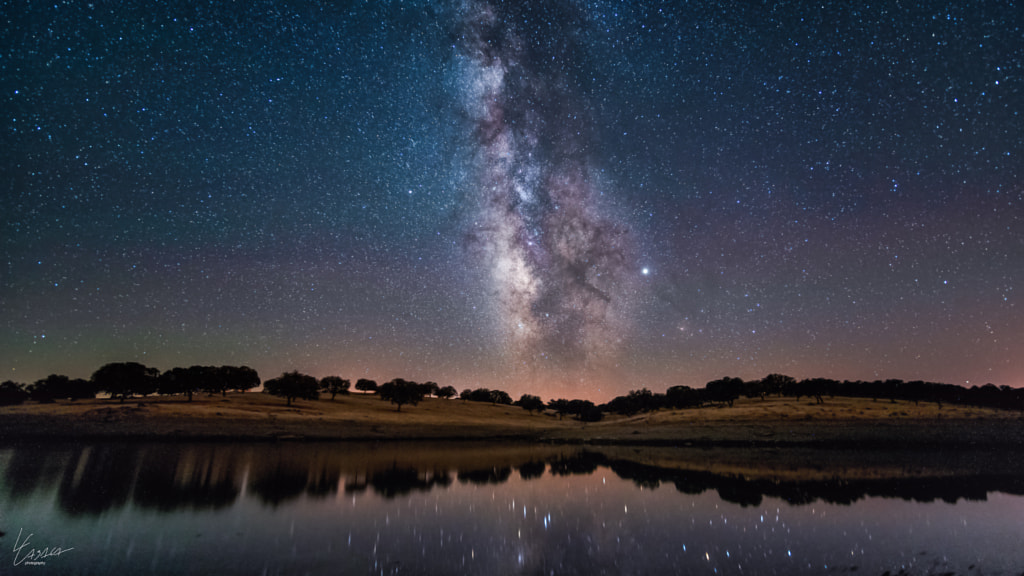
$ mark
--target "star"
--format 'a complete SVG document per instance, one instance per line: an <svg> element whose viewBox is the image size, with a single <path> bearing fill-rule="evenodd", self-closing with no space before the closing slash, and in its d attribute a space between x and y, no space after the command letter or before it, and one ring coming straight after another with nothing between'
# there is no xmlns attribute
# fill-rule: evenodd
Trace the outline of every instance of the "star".
<svg viewBox="0 0 1024 576"><path fill-rule="evenodd" d="M85 378L107 361L137 361L164 370L195 365L249 365L266 378L295 369L312 375L417 380L551 396L610 399L642 380L653 390L681 384L697 387L727 375L753 380L774 372L805 378L924 380L1024 385L1024 323L1016 287L1024 284L1020 135L1020 13L1006 0L938 19L926 3L874 4L850 12L839 2L741 3L726 14L700 3L584 2L478 0L368 3L358 10L299 2L273 10L240 10L226 3L200 3L185 21L173 4L126 0L123 11L95 11L86 4L22 3L18 28L47 33L13 35L0 68L3 240L0 244L0 369L28 383L55 373Z"/></svg>

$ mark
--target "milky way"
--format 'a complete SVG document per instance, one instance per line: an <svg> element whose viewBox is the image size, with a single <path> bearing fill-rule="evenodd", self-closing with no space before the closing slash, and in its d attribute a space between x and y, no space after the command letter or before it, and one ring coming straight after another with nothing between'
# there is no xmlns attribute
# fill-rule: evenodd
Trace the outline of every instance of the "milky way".
<svg viewBox="0 0 1024 576"><path fill-rule="evenodd" d="M376 2L125 2L7 3L0 40L0 378L25 383L56 373L85 378L105 362L138 361L162 370L189 365L250 365L266 379L287 370L386 381L393 378L601 401L639 387L699 386L727 375L753 380L774 372L802 378L925 380L961 384L1024 385L1024 157L1020 149L1024 127L1024 14L1012 0L965 3L733 2L625 2L618 0L392 0Z"/></svg>
<svg viewBox="0 0 1024 576"><path fill-rule="evenodd" d="M484 3L464 5L458 55L465 110L474 135L472 186L477 204L469 238L471 251L490 271L499 325L508 358L529 371L550 368L557 371L599 367L614 356L629 328L629 303L635 287L629 278L635 272L629 230L622 218L617 217L588 154L589 129L582 95L573 92L566 63L583 58L570 33L541 44L523 40L535 31L518 29L530 26L530 17ZM574 14L558 14L554 19L576 20Z"/></svg>

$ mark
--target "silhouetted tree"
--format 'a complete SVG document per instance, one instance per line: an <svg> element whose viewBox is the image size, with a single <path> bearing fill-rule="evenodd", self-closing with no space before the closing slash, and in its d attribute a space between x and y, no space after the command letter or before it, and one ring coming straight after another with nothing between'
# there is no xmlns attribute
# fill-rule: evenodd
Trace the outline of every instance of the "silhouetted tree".
<svg viewBox="0 0 1024 576"><path fill-rule="evenodd" d="M202 366L196 365L188 368L186 373L188 380L185 387L197 392L202 391L211 396L217 393L222 393L225 389L220 370L214 366Z"/></svg>
<svg viewBox="0 0 1024 576"><path fill-rule="evenodd" d="M991 383L987 383L980 388L972 387L974 404L989 407L999 407L1002 395L1002 391L998 387Z"/></svg>
<svg viewBox="0 0 1024 576"><path fill-rule="evenodd" d="M355 385L355 389L364 392L369 392L374 393L377 389L377 384L374 380L366 379L358 379Z"/></svg>
<svg viewBox="0 0 1024 576"><path fill-rule="evenodd" d="M722 402L726 403L731 407L735 399L739 398L744 386L743 379L726 377L721 379L707 383L706 388L709 400L713 402Z"/></svg>
<svg viewBox="0 0 1024 576"><path fill-rule="evenodd" d="M419 384L420 390L424 397L435 396L439 393L439 385L435 382L427 382L425 383Z"/></svg>
<svg viewBox="0 0 1024 576"><path fill-rule="evenodd" d="M162 395L169 395L186 394L191 402L195 388L190 387L191 381L188 374L188 369L180 367L175 367L164 372L158 377L157 392Z"/></svg>
<svg viewBox="0 0 1024 576"><path fill-rule="evenodd" d="M784 390L787 386L791 386L796 382L795 378L786 375L772 373L761 380L761 387L762 399L767 395L782 395Z"/></svg>
<svg viewBox="0 0 1024 576"><path fill-rule="evenodd" d="M123 404L125 399L134 395L145 395L155 392L157 388L157 382L160 372L154 368L150 368L135 362L126 362L122 363L110 363L103 366L93 374L91 380L96 389L110 394L112 398L119 398Z"/></svg>
<svg viewBox="0 0 1024 576"><path fill-rule="evenodd" d="M766 397L766 394L764 386L764 379L760 380L745 381L742 387L741 394L747 398L761 398L763 401Z"/></svg>
<svg viewBox="0 0 1024 576"><path fill-rule="evenodd" d="M219 393L223 394L226 390L219 368L215 366L194 366L190 368L190 373L196 380L198 388L209 396Z"/></svg>
<svg viewBox="0 0 1024 576"><path fill-rule="evenodd" d="M679 385L671 387L666 391L666 404L675 408L682 408L699 407L703 404L704 398L704 391L694 389L688 386Z"/></svg>
<svg viewBox="0 0 1024 576"><path fill-rule="evenodd" d="M378 392L382 400L386 400L397 405L397 411L401 412L401 405L406 404L417 405L423 398L422 390L419 384L398 378L382 385L378 388Z"/></svg>
<svg viewBox="0 0 1024 576"><path fill-rule="evenodd" d="M158 389L161 394L185 394L191 403L194 394L202 391L210 395L226 391L233 378L242 378L233 374L230 367L220 367L195 365L187 368L176 367L164 372L158 380ZM251 371L258 385L258 376L255 376L255 371ZM239 387L247 385L239 383Z"/></svg>
<svg viewBox="0 0 1024 576"><path fill-rule="evenodd" d="M223 379L221 369L215 366L193 366L189 368L189 377L193 380L197 391L205 392L209 397L219 393L223 395L226 391L226 384Z"/></svg>
<svg viewBox="0 0 1024 576"><path fill-rule="evenodd" d="M902 380L896 379L888 379L883 385L886 392L886 396L889 398L891 403L896 403L896 400L903 397L903 388L904 384ZM989 384L993 389L996 386Z"/></svg>
<svg viewBox="0 0 1024 576"><path fill-rule="evenodd" d="M636 414L640 412L648 412L656 410L660 408L667 403L666 396L652 393L648 388L630 391L626 396L619 396L610 401L606 406L608 411L628 416Z"/></svg>
<svg viewBox="0 0 1024 576"><path fill-rule="evenodd" d="M583 400L574 400L570 402L571 408L576 415L578 420L585 422L596 422L602 420L604 416L603 412L596 406L592 402ZM573 402L580 402L580 405L573 406Z"/></svg>
<svg viewBox="0 0 1024 576"><path fill-rule="evenodd" d="M608 412L628 416L634 415L640 411L640 409L627 394L623 396L617 396L604 405L604 407Z"/></svg>
<svg viewBox="0 0 1024 576"><path fill-rule="evenodd" d="M490 402L493 404L512 405L513 401L510 395L504 391L500 390L491 390L489 396Z"/></svg>
<svg viewBox="0 0 1024 576"><path fill-rule="evenodd" d="M0 384L0 405L17 405L22 403L29 398L29 394L21 384L8 380Z"/></svg>
<svg viewBox="0 0 1024 576"><path fill-rule="evenodd" d="M570 401L566 399L551 399L547 404L547 408L556 413L560 419L565 415L570 413Z"/></svg>
<svg viewBox="0 0 1024 576"><path fill-rule="evenodd" d="M281 375L277 378L264 382L264 389L268 394L287 398L287 405L291 405L293 399L317 400L319 396L319 386L315 377L292 371Z"/></svg>
<svg viewBox="0 0 1024 576"><path fill-rule="evenodd" d="M782 393L788 396L795 396L798 401L802 396L814 397L819 405L824 402L822 395L828 390L830 381L825 379L817 378L813 379L805 379L798 381L791 379L782 383Z"/></svg>
<svg viewBox="0 0 1024 576"><path fill-rule="evenodd" d="M438 390L437 394L436 394L438 398L447 399L453 398L458 394L456 390L453 386L444 386Z"/></svg>
<svg viewBox="0 0 1024 576"><path fill-rule="evenodd" d="M260 385L260 379L257 371L247 366L221 366L218 370L218 374L221 384L220 392L225 396L227 390L231 390L239 392L244 392L251 389L256 388Z"/></svg>
<svg viewBox="0 0 1024 576"><path fill-rule="evenodd" d="M350 381L346 379L343 379L338 376L326 376L320 380L320 391L331 394L331 400L333 401L337 394L347 395L349 393Z"/></svg>
<svg viewBox="0 0 1024 576"><path fill-rule="evenodd" d="M466 398L467 399L476 402L493 402L491 389L485 388L478 388L467 392ZM465 390L463 394L466 394Z"/></svg>
<svg viewBox="0 0 1024 576"><path fill-rule="evenodd" d="M55 401L58 389L66 388L69 381L68 377L63 375L51 374L47 378L39 380L28 386L27 389L31 400L41 403L51 403Z"/></svg>
<svg viewBox="0 0 1024 576"><path fill-rule="evenodd" d="M541 398L537 396L528 394L523 394L515 404L516 405L528 411L531 415L533 411L543 411L545 405Z"/></svg>
<svg viewBox="0 0 1024 576"><path fill-rule="evenodd" d="M568 402L568 413L572 414L578 419L584 421L593 421L600 420L603 416L596 416L596 419L586 420L584 415L591 418L595 418L595 409L599 414L600 412L591 401L579 399L573 399Z"/></svg>
<svg viewBox="0 0 1024 576"><path fill-rule="evenodd" d="M52 402L59 399L69 399L73 401L77 399L94 398L97 391L91 382L81 379L71 379L63 375L51 374L47 378L37 381L31 385L27 389L31 399L38 402Z"/></svg>
<svg viewBox="0 0 1024 576"><path fill-rule="evenodd" d="M91 381L80 378L70 379L69 385L69 389L63 397L73 401L77 399L91 399L96 397L96 389Z"/></svg>

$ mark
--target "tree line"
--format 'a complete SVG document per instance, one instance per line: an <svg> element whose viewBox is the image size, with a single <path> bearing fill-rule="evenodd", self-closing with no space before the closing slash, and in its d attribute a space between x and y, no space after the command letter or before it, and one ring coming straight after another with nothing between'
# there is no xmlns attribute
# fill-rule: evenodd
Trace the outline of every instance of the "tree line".
<svg viewBox="0 0 1024 576"><path fill-rule="evenodd" d="M825 398L844 397L891 401L931 402L940 405L953 404L1024 411L1024 389L989 384L967 387L949 384L920 381L906 381L895 379L868 381L835 380L823 378L798 379L780 374L771 374L763 378L746 381L739 378L726 377L709 382L701 390L685 386L672 386L663 393L654 393L647 389L634 390L625 395L617 397L600 407L604 412L627 415L663 409L698 408L711 405L732 405L739 397L764 399L770 396L813 399L817 403L825 403Z"/></svg>
<svg viewBox="0 0 1024 576"><path fill-rule="evenodd" d="M713 405L730 406L740 397L764 399L771 396L813 399L817 403L825 403L825 398L844 397L871 398L875 400L926 402L967 405L1024 411L1024 390L991 384L968 387L933 382L896 380L856 381L815 378L799 380L782 374L770 374L764 378L746 381L739 378L725 377L707 383L703 389L674 385L661 394L645 388L631 391L600 406L583 399L552 399L545 403L539 396L524 394L516 401L504 390L484 388L457 390L451 386L441 386L434 382L419 383L399 378L380 384L364 377L354 382L334 375L319 379L293 370L262 382L264 392L285 399L289 406L296 399L318 400L321 394L330 394L331 400L352 390L374 395L395 405L399 412L403 405L416 405L427 397L517 406L531 413L549 411L561 419L568 415L582 422L600 421L606 414L632 415L663 409L699 408ZM102 393L122 402L129 398L153 394L186 396L190 402L196 393L227 395L227 391L244 392L262 385L258 372L246 366L194 366L160 371L135 362L120 362L103 365L87 380L54 374L28 385L7 381L0 384L0 405L20 404L25 401L47 402L93 398Z"/></svg>
<svg viewBox="0 0 1024 576"><path fill-rule="evenodd" d="M136 362L118 362L104 365L93 373L90 379L71 379L63 375L54 374L28 385L7 381L0 384L0 405L19 404L27 400L48 403L58 400L73 400L94 398L99 394L104 393L123 402L128 398L153 394L168 395L184 395L191 401L195 393L225 394L229 391L243 392L258 387L261 382L257 372L246 366L194 366L186 368L174 368L163 372Z"/></svg>
<svg viewBox="0 0 1024 576"><path fill-rule="evenodd" d="M246 366L208 366L176 367L163 372L136 362L120 362L103 365L88 379L71 379L66 376L54 374L28 385L7 381L0 384L0 405L14 405L30 400L42 403L93 398L102 393L122 402L131 397L143 397L153 394L186 396L190 402L197 393L225 395L228 391L243 392L259 387L261 383L258 372ZM534 413L549 409L561 418L570 415L582 421L594 421L602 419L602 413L592 402L584 400L552 400L545 404L537 395L524 394L517 402L504 390L483 388L465 389L460 393L452 386L441 386L434 382L419 383L399 378L380 384L373 380L362 378L353 383L338 376L327 376L319 379L294 370L262 382L264 392L284 399L289 406L296 400L318 400L321 394L329 394L332 401L339 395L348 395L352 389L365 394L372 394L395 405L398 412L405 405L416 405L427 397L489 403L493 405L515 405Z"/></svg>

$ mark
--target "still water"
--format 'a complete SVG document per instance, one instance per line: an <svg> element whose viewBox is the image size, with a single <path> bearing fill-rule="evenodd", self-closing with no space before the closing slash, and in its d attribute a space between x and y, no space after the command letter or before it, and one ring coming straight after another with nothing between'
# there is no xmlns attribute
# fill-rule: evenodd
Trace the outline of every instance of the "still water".
<svg viewBox="0 0 1024 576"><path fill-rule="evenodd" d="M530 446L449 445L100 443L0 446L0 574L807 574L1024 574L1024 478L1007 455L873 455L856 467L857 458L824 453L739 453L728 451Z"/></svg>

